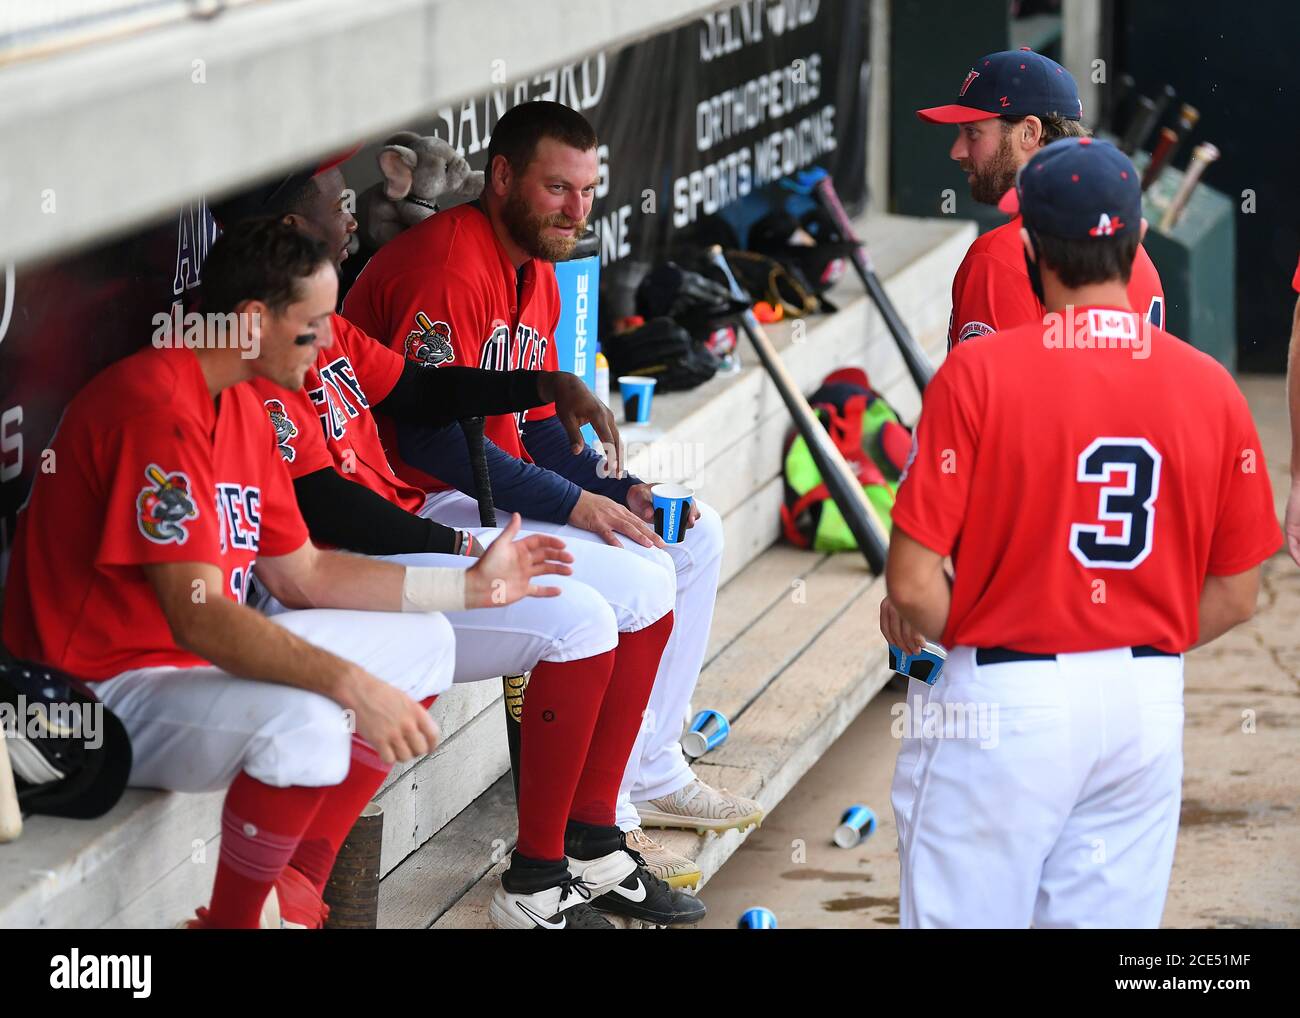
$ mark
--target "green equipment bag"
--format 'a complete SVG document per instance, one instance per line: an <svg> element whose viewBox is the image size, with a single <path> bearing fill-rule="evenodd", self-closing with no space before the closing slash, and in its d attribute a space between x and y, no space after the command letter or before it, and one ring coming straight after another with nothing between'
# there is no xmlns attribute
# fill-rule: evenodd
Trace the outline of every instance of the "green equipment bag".
<svg viewBox="0 0 1300 1018"><path fill-rule="evenodd" d="M911 434L892 407L872 389L864 370L845 367L829 374L808 402L855 473L866 495L888 526L900 476L911 450ZM826 552L857 550L857 543L829 493L804 439L795 432L787 441L784 456L784 502L781 510L783 533L795 546Z"/></svg>

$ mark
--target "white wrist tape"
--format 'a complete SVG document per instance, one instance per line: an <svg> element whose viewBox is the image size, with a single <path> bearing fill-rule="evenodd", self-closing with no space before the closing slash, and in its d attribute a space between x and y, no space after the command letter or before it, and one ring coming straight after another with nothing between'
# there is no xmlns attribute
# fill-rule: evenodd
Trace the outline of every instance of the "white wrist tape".
<svg viewBox="0 0 1300 1018"><path fill-rule="evenodd" d="M460 611L466 609L465 580L465 571L452 568L407 566L405 570L402 595L402 612Z"/></svg>

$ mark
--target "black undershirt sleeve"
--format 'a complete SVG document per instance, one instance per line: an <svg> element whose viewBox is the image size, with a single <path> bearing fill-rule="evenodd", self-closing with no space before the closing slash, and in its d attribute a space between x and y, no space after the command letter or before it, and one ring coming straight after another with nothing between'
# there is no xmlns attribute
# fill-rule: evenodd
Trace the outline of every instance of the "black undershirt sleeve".
<svg viewBox="0 0 1300 1018"><path fill-rule="evenodd" d="M451 423L465 417L489 416L525 410L546 404L538 395L538 380L543 372L522 370L500 371L464 367L424 368L407 361L397 382L389 394L373 408L401 422L439 426Z"/></svg>
<svg viewBox="0 0 1300 1018"><path fill-rule="evenodd" d="M348 480L330 466L296 479L294 486L300 510L314 541L350 551L373 555L386 555L428 552L454 554L459 542L457 531L411 513L357 482Z"/></svg>

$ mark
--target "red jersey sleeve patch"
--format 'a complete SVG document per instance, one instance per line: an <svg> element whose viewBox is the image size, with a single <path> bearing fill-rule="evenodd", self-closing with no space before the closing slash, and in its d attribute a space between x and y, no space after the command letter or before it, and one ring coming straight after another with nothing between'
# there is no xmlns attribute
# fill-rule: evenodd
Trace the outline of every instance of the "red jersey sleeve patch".
<svg viewBox="0 0 1300 1018"><path fill-rule="evenodd" d="M954 346L969 339L1036 321L1041 317L1041 308L1030 287L1027 276L1000 259L984 253L974 253L964 262L954 280L950 343Z"/></svg>
<svg viewBox="0 0 1300 1018"><path fill-rule="evenodd" d="M211 465L204 451L205 444L201 435L192 434L178 422L164 422L151 415L128 421L118 436L117 446L103 449L101 463L112 464L106 480L105 528L95 558L99 565L133 565L174 561L220 562L219 528L212 500Z"/></svg>
<svg viewBox="0 0 1300 1018"><path fill-rule="evenodd" d="M147 482L136 498L136 521L142 536L156 544L185 544L191 534L186 524L198 517L199 511L190 478L183 471L169 471L151 462L143 471Z"/></svg>

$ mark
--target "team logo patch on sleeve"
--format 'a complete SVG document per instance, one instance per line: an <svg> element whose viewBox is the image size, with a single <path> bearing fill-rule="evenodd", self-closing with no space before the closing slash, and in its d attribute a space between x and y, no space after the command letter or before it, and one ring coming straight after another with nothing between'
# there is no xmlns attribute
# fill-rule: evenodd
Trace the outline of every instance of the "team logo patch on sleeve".
<svg viewBox="0 0 1300 1018"><path fill-rule="evenodd" d="M957 334L957 342L960 343L977 336L990 335L994 333L995 329L988 324L978 321L972 321L963 325Z"/></svg>
<svg viewBox="0 0 1300 1018"><path fill-rule="evenodd" d="M136 501L137 521L141 533L149 540L159 544L185 544L189 535L184 523L198 516L198 508L192 496L190 479L182 472L166 472L153 463L143 471L150 484L141 489Z"/></svg>
<svg viewBox="0 0 1300 1018"><path fill-rule="evenodd" d="M296 451L290 443L299 433L295 424L288 416L283 403L277 399L267 399L264 404L275 432L278 448L285 462L292 462L296 456Z"/></svg>
<svg viewBox="0 0 1300 1018"><path fill-rule="evenodd" d="M450 326L444 321L432 321L424 311L418 311L415 317L418 328L409 332L405 342L405 355L407 359L424 367L435 367L454 360Z"/></svg>

